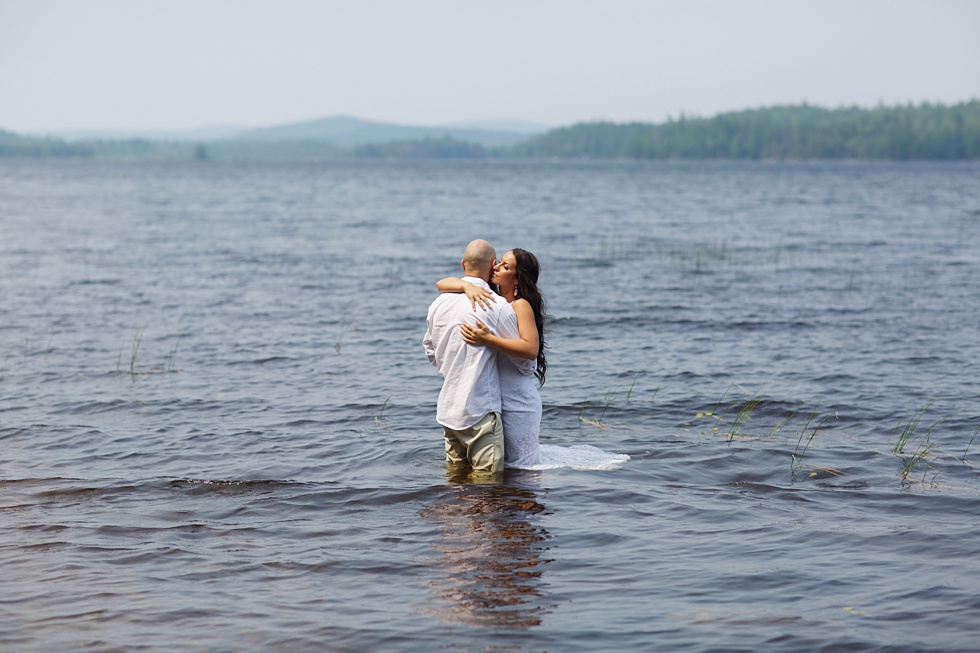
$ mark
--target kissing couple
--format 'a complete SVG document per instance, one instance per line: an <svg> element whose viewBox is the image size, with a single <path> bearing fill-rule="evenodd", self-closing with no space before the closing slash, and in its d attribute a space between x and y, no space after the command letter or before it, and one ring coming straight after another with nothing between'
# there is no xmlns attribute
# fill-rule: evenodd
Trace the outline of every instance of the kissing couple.
<svg viewBox="0 0 980 653"><path fill-rule="evenodd" d="M441 279L436 285L442 293L429 307L423 345L429 360L445 377L437 405L437 422L443 426L447 464L456 467L469 465L474 472L498 475L506 467L533 468L541 463L539 438L542 407L538 384L543 384L547 367L544 336L544 301L538 289L539 263L534 254L522 249L509 250L498 261L495 249L486 240L474 240L465 247L461 263L464 276Z"/></svg>

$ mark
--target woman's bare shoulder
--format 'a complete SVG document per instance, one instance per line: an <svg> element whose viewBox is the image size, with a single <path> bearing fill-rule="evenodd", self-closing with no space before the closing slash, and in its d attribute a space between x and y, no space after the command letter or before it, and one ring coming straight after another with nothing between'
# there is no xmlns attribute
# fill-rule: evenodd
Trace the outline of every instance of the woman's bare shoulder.
<svg viewBox="0 0 980 653"><path fill-rule="evenodd" d="M521 297L517 297L511 304L515 311L522 310L533 310L530 303L525 299Z"/></svg>
<svg viewBox="0 0 980 653"><path fill-rule="evenodd" d="M534 312L533 308L527 300L523 298L516 298L511 304L512 307L515 313L518 317L527 316L533 318Z"/></svg>

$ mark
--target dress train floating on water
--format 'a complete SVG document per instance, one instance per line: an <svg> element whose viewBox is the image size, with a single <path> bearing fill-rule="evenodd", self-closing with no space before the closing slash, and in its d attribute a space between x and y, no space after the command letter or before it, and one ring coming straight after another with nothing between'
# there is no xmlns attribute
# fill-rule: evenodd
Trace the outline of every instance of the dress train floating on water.
<svg viewBox="0 0 980 653"><path fill-rule="evenodd" d="M512 469L543 470L563 468L567 467L578 470L586 470L605 471L617 469L630 459L630 455L610 453L590 445L575 445L568 447L554 445L540 444L538 460L534 462L519 461L515 463L508 463L507 467Z"/></svg>

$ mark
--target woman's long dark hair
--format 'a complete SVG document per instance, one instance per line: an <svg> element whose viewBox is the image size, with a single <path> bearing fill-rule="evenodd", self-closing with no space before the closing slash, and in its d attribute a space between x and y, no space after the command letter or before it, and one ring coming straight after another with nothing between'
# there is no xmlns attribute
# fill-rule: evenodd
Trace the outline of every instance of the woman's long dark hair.
<svg viewBox="0 0 980 653"><path fill-rule="evenodd" d="M522 249L516 248L512 250L516 261L516 276L515 297L525 298L532 307L539 339L539 349L537 357L537 369L535 373L540 385L544 385L547 368L544 322L546 317L544 300L537 286L540 268L537 258L531 253Z"/></svg>

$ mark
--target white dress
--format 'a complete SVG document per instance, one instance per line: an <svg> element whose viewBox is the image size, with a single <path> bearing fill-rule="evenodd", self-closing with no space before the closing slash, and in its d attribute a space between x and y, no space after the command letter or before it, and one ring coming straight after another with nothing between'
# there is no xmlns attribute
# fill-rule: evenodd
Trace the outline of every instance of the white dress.
<svg viewBox="0 0 980 653"><path fill-rule="evenodd" d="M503 355L498 358L498 372L500 381L504 443L505 466L519 468L533 468L540 464L540 455L539 436L542 411L542 404L534 373L536 366L536 361L513 361L510 356Z"/></svg>
<svg viewBox="0 0 980 653"><path fill-rule="evenodd" d="M534 372L536 368L536 361L512 360L509 356L503 355L498 358L498 371L500 382L504 439L505 466L509 468L539 470L566 467L588 470L610 470L629 460L630 456L623 454L611 454L590 445L578 445L570 447L539 444L542 404Z"/></svg>

